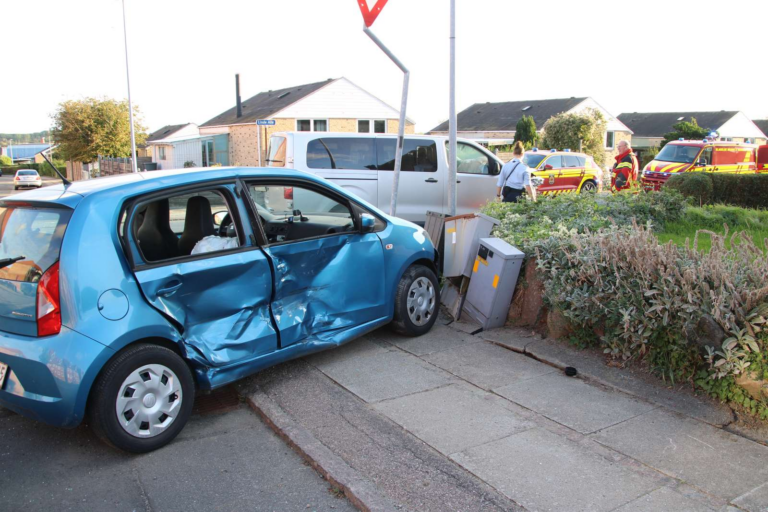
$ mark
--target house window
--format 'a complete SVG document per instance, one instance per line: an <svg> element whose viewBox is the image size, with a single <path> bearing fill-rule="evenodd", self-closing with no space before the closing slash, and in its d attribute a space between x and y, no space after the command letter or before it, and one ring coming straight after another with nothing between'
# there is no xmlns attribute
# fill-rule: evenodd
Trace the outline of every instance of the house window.
<svg viewBox="0 0 768 512"><path fill-rule="evenodd" d="M300 119L296 121L297 131L304 131L308 132L312 131L317 132L328 132L328 120L318 120Z"/></svg>
<svg viewBox="0 0 768 512"><path fill-rule="evenodd" d="M358 120L358 133L386 133L386 120Z"/></svg>
<svg viewBox="0 0 768 512"><path fill-rule="evenodd" d="M163 146L159 146L158 149L158 159L161 160L166 160L166 148Z"/></svg>
<svg viewBox="0 0 768 512"><path fill-rule="evenodd" d="M614 149L615 143L615 132L609 130L606 134L605 148L608 149Z"/></svg>

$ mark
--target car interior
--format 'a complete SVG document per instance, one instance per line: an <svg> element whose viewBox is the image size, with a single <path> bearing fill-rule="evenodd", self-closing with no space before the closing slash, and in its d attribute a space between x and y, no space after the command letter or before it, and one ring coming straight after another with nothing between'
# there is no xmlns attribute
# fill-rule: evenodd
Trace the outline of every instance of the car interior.
<svg viewBox="0 0 768 512"><path fill-rule="evenodd" d="M207 191L154 200L139 207L135 214L136 218L134 225L135 233L141 252L147 261L155 262L190 255L197 244L205 237L214 236L237 239L237 232L224 197L213 191ZM221 218L220 224L216 224L214 215Z"/></svg>

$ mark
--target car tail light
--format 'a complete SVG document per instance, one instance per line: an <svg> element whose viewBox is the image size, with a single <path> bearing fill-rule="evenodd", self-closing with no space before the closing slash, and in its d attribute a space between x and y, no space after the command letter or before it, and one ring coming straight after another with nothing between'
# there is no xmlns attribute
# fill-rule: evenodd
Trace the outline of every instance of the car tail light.
<svg viewBox="0 0 768 512"><path fill-rule="evenodd" d="M284 199L288 200L292 200L293 198L293 187L285 187L284 190Z"/></svg>
<svg viewBox="0 0 768 512"><path fill-rule="evenodd" d="M55 262L43 275L38 283L37 294L37 322L38 336L47 336L59 333L62 325L60 305L59 280L59 262Z"/></svg>

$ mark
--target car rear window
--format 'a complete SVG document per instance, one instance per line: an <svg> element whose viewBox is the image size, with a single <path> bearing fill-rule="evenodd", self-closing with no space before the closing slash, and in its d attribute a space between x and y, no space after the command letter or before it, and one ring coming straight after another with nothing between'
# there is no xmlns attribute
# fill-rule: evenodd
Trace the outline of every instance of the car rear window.
<svg viewBox="0 0 768 512"><path fill-rule="evenodd" d="M36 176L37 174L37 172L33 170L21 170L16 173L20 176Z"/></svg>
<svg viewBox="0 0 768 512"><path fill-rule="evenodd" d="M45 271L59 259L61 242L72 210L63 208L38 208L7 205L0 207L0 265L7 264L0 271L0 279L27 282L37 282ZM15 259L20 257L24 258L7 265L9 259Z"/></svg>

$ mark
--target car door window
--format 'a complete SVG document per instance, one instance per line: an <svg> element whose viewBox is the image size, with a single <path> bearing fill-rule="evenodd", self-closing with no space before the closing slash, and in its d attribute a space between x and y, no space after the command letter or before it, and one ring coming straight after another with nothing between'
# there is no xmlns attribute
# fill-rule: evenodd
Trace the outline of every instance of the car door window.
<svg viewBox="0 0 768 512"><path fill-rule="evenodd" d="M348 205L329 194L324 194L312 188L289 184L271 183L269 184L249 184L248 189L259 216L269 244L292 242L325 236L335 235L356 230L353 215Z"/></svg>
<svg viewBox="0 0 768 512"><path fill-rule="evenodd" d="M564 167L569 168L576 168L584 166L579 164L578 158L574 155L564 155L563 157L564 163Z"/></svg>
<svg viewBox="0 0 768 512"><path fill-rule="evenodd" d="M242 244L241 231L237 223L237 216L232 214L233 209L223 188L197 191L158 198L142 203L133 210L132 230L141 255L146 263L156 263L179 258L237 249Z"/></svg>
<svg viewBox="0 0 768 512"><path fill-rule="evenodd" d="M553 169L558 169L563 168L561 155L556 155L549 157L544 163L544 167L549 166Z"/></svg>
<svg viewBox="0 0 768 512"><path fill-rule="evenodd" d="M464 174L473 174L486 175L490 174L489 158L486 154L468 144L459 142L457 145L457 172ZM448 142L446 142L446 149L448 149Z"/></svg>
<svg viewBox="0 0 768 512"><path fill-rule="evenodd" d="M373 138L360 137L350 138L318 138L309 142L307 148L307 167L314 169L337 169L376 170L376 163L374 142Z"/></svg>
<svg viewBox="0 0 768 512"><path fill-rule="evenodd" d="M431 140L405 139L403 149L403 153L401 163L401 171L412 172L437 172L437 156L436 143ZM396 147L396 139L382 139L377 139L377 154L378 170L394 170L395 155Z"/></svg>

